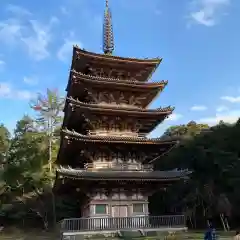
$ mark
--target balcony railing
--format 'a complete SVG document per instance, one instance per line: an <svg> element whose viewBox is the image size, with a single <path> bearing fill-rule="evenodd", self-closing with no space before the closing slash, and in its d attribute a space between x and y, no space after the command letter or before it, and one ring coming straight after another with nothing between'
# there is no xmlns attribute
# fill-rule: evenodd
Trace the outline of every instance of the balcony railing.
<svg viewBox="0 0 240 240"><path fill-rule="evenodd" d="M87 231L111 230L135 229L147 229L170 228L185 228L186 224L184 215L171 215L167 216L146 216L124 217L107 217L95 218L97 217L91 218L84 218L66 219L62 220L60 224L61 232Z"/></svg>
<svg viewBox="0 0 240 240"><path fill-rule="evenodd" d="M95 162L93 163L88 163L84 165L85 170L90 171L102 170L121 171L151 171L153 170L153 166L150 164L146 164L132 163L126 164L128 163L123 163L105 162Z"/></svg>
<svg viewBox="0 0 240 240"><path fill-rule="evenodd" d="M127 138L131 137L135 137L146 138L146 134L144 133L140 133L128 131L122 131L106 130L99 130L95 131L89 130L88 133L88 135L104 136L108 136L123 137L127 137Z"/></svg>

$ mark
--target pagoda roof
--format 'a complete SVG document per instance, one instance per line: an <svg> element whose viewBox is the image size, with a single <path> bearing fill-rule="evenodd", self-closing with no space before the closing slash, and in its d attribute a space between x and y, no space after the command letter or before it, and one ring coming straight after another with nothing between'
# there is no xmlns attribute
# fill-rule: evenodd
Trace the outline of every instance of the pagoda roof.
<svg viewBox="0 0 240 240"><path fill-rule="evenodd" d="M165 87L168 83L168 81L164 80L157 82L144 83L137 81L129 80L125 80L113 78L100 77L96 76L87 75L75 71L71 71L70 76L67 87L68 94L69 96L73 95L74 97L82 95L86 92L91 96L91 92L88 91L88 87L91 89L97 89L98 91L102 91L106 92L106 90L110 92L112 91L117 91L121 90L125 91L130 92L134 95L135 93L139 93L143 96L141 102L141 107L145 107L161 92L162 92Z"/></svg>
<svg viewBox="0 0 240 240"><path fill-rule="evenodd" d="M71 69L76 69L74 70L80 71L84 70L86 66L91 66L107 68L111 69L115 67L120 70L125 70L129 72L134 73L132 77L140 81L147 81L152 75L162 60L162 58L151 58L153 59L147 58L143 59L137 58L132 58L116 56L112 55L89 52L76 46L73 46L73 55L72 60ZM144 72L144 74L138 75L139 71Z"/></svg>
<svg viewBox="0 0 240 240"><path fill-rule="evenodd" d="M159 115L165 115L163 114L169 115L173 112L174 108L170 106L162 108L162 107L155 109L150 109L134 107L127 105L110 104L92 103L85 103L78 100L71 98L73 97L69 97L68 96L67 101L69 101L72 107L73 106L78 107L82 109L86 109L98 111L104 112L103 111L109 112L110 111L116 113L123 113L139 115L143 115L147 116L152 115L154 116Z"/></svg>
<svg viewBox="0 0 240 240"><path fill-rule="evenodd" d="M81 150L87 149L87 151L98 151L103 148L115 149L113 151L125 151L127 152L132 151L136 151L140 152L145 153L147 158L143 161L146 163L151 163L159 160L162 156L166 154L170 151L176 146L179 141L173 138L169 138L164 140L160 138L151 138L132 136L133 137L125 136L112 136L86 135L78 133L75 131L71 131L67 129L63 129L61 132L61 144L60 149L58 155L58 160L61 162L66 160L63 159L68 159L70 153L79 154L78 152ZM139 149L140 144L141 148Z"/></svg>
<svg viewBox="0 0 240 240"><path fill-rule="evenodd" d="M145 83L137 81L129 80L124 80L116 78L110 78L95 76L88 75L75 71L71 71L67 87L68 94L69 96L73 95L74 97L79 96L83 94L87 91L90 96L91 92L88 91L88 87L91 89L96 89L99 91L117 91L121 90L125 91L130 92L134 95L135 93L139 93L143 96L141 102L141 107L146 107L159 93L163 91L163 90L168 83L167 79L157 82L153 82Z"/></svg>
<svg viewBox="0 0 240 240"><path fill-rule="evenodd" d="M129 171L113 171L109 170L103 171L105 170L97 171L86 171L86 170L67 168L61 167L57 169L57 172L61 174L62 176L75 179L81 179L94 181L105 180L122 181L120 180L145 181L147 180L152 181L174 181L181 179L185 179L191 172L186 170L180 171L176 170L168 171L133 171L135 172Z"/></svg>
<svg viewBox="0 0 240 240"><path fill-rule="evenodd" d="M131 136L133 137L119 136L112 136L92 135L84 135L77 132L73 130L71 131L67 129L63 129L62 132L65 136L65 138L73 137L74 138L79 141L89 142L93 142L98 143L96 142L105 143L109 142L112 143L122 143L129 144L127 143L133 144L137 144L164 145L174 145L178 142L175 140L162 140L162 138L153 138L139 137Z"/></svg>
<svg viewBox="0 0 240 240"><path fill-rule="evenodd" d="M155 109L156 110L150 109L146 109L134 107L131 108L126 105L120 106L116 105L98 104L91 104L83 103L79 101L72 98L67 98L66 108L68 106L69 112L65 107L65 114L63 126L68 127L70 122L71 128L76 128L74 124L81 124L82 121L89 124L90 130L95 130L94 125L91 125L91 121L95 121L99 117L104 116L115 117L119 117L124 119L128 119L132 117L136 121L140 124L139 133L147 134L152 131L153 131L155 127L162 122L172 113L173 109L171 107Z"/></svg>
<svg viewBox="0 0 240 240"><path fill-rule="evenodd" d="M73 48L73 52L82 57L96 58L100 60L117 61L127 63L148 64L146 65L157 65L161 62L162 58L156 57L158 58L135 58L123 57L111 55L105 54L101 54L87 51L84 49L82 49L76 45L74 45Z"/></svg>
<svg viewBox="0 0 240 240"><path fill-rule="evenodd" d="M162 80L158 82L151 82L145 83L138 81L129 79L113 78L97 76L90 75L75 71L76 70L71 70L70 77L74 78L80 81L92 83L103 84L110 85L114 84L114 86L119 85L130 87L134 85L135 86L145 88L154 88L165 87L168 83L168 81L166 80Z"/></svg>

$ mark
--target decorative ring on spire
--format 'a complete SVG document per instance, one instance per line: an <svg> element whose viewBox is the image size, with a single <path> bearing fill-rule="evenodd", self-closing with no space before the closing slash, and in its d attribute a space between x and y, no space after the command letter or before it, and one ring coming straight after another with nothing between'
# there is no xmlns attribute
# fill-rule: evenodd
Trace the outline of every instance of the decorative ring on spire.
<svg viewBox="0 0 240 240"><path fill-rule="evenodd" d="M105 54L107 54L112 55L114 48L114 43L113 32L112 21L111 12L109 6L108 0L106 0L106 3L104 15L103 35L103 50Z"/></svg>

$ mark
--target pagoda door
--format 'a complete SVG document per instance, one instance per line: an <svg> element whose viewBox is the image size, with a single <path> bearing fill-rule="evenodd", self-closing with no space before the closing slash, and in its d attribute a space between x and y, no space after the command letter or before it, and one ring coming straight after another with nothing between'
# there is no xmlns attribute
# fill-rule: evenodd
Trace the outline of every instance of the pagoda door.
<svg viewBox="0 0 240 240"><path fill-rule="evenodd" d="M117 229L125 228L127 225L127 218L126 218L128 215L128 206L122 205L117 205L112 207L112 214L113 220L112 222L114 226L114 228L119 228Z"/></svg>
<svg viewBox="0 0 240 240"><path fill-rule="evenodd" d="M128 215L128 211L127 206L123 205L116 205L118 206L113 206L112 209L112 217L127 217Z"/></svg>

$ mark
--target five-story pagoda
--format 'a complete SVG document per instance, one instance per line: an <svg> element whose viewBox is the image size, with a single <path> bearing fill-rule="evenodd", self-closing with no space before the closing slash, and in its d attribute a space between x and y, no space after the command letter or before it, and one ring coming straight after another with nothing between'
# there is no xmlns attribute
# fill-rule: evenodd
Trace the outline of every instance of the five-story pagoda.
<svg viewBox="0 0 240 240"><path fill-rule="evenodd" d="M57 180L62 182L61 188L65 191L76 191L84 202L79 208L82 217L88 218L148 216L148 197L155 191L185 177L188 173L184 171L153 171L153 163L175 146L176 141L147 138L146 135L151 132L154 128L172 113L173 107L163 107L156 109L147 109L148 104L166 87L167 81L153 82L147 82L150 77L160 63L162 59L140 59L119 57L112 55L114 47L111 15L107 0L104 18L104 54L98 54L86 51L76 46L73 47L73 54L70 74L67 89L67 97L64 111L65 115L62 129L61 144L57 162L59 166L57 173Z"/></svg>

